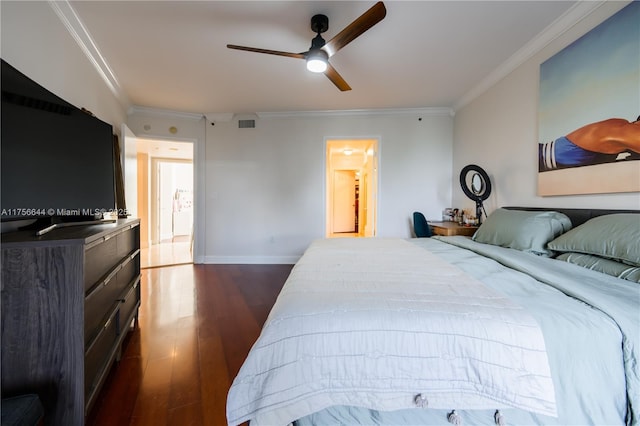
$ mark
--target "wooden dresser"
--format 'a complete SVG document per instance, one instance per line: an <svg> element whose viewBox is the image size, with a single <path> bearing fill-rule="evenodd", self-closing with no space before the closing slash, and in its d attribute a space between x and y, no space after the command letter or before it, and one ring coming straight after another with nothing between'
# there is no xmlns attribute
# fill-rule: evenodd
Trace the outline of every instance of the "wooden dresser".
<svg viewBox="0 0 640 426"><path fill-rule="evenodd" d="M119 357L123 339L137 315L140 302L140 228L138 219L122 219L115 223L87 225L56 229L40 237L35 236L35 231L24 231L2 234L2 280L1 303L2 334L1 377L3 397L24 393L38 393L45 409L45 424L71 426L82 425L113 362Z"/></svg>

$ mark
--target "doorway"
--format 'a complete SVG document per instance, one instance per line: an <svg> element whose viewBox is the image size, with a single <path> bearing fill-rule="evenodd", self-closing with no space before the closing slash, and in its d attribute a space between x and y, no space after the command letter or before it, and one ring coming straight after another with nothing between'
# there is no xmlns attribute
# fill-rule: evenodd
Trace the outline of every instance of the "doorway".
<svg viewBox="0 0 640 426"><path fill-rule="evenodd" d="M193 143L151 139L137 139L138 195L137 209L141 222L141 268L148 268L193 263L194 178L193 163Z"/></svg>
<svg viewBox="0 0 640 426"><path fill-rule="evenodd" d="M326 154L326 238L347 237L372 237L376 235L377 191L378 151L378 141L374 139L327 139Z"/></svg>

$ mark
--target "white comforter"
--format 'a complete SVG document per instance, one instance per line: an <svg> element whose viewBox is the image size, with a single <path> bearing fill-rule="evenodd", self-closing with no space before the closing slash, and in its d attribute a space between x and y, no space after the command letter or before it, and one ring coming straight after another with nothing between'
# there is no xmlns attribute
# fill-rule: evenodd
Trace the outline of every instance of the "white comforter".
<svg viewBox="0 0 640 426"><path fill-rule="evenodd" d="M512 407L551 416L556 416L554 390L542 334L535 320L521 307L433 254L407 241L398 239L333 239L315 241L293 269L258 339L230 389L227 404L228 423L234 425L249 420L258 425L282 425L332 405L360 406L380 410L394 410L416 406L416 401L431 408L450 409L492 409Z"/></svg>

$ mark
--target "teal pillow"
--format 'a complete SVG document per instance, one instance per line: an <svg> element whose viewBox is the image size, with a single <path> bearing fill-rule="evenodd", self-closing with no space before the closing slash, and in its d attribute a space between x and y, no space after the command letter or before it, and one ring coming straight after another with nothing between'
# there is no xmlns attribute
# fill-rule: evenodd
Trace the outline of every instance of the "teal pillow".
<svg viewBox="0 0 640 426"><path fill-rule="evenodd" d="M559 255L556 259L564 261L596 271L619 278L628 280L633 282L640 283L640 267L627 264L598 256L579 253L571 253L567 252Z"/></svg>
<svg viewBox="0 0 640 426"><path fill-rule="evenodd" d="M482 224L473 236L473 241L511 248L543 256L550 256L554 253L547 248L547 243L559 235L571 229L572 225L570 219L564 214L553 211L531 211L509 210L501 208L494 211Z"/></svg>
<svg viewBox="0 0 640 426"><path fill-rule="evenodd" d="M592 219L551 241L548 246L552 249L561 252L571 252L589 254L624 262L634 266L640 266L640 214L627 213L629 214L615 214L599 216Z"/></svg>

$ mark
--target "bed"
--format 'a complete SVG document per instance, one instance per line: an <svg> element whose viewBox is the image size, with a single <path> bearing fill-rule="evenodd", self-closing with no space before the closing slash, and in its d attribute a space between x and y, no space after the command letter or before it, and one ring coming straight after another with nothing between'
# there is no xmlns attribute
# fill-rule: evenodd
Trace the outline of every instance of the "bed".
<svg viewBox="0 0 640 426"><path fill-rule="evenodd" d="M407 239L373 238L326 239L313 242L293 268L258 338L230 388L227 400L227 418L230 426L250 421L251 425L308 425L555 424L638 425L640 396L640 211L565 209L532 209L512 207L495 210L471 238L461 236Z"/></svg>

